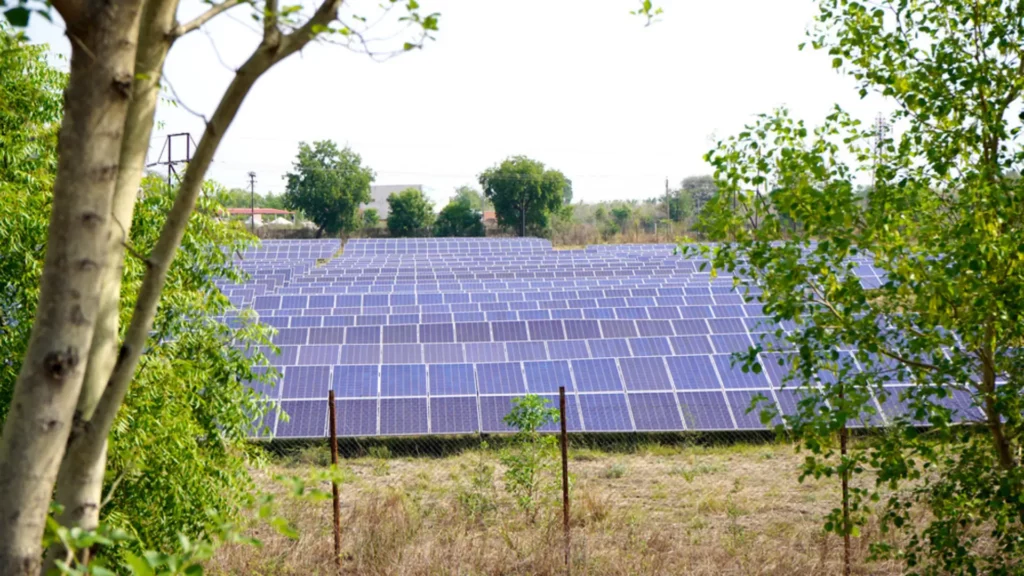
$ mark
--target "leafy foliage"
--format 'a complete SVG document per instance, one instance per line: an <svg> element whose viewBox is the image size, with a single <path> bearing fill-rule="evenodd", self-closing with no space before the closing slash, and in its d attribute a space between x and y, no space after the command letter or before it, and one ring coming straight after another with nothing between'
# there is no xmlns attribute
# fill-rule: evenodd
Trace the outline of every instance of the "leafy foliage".
<svg viewBox="0 0 1024 576"><path fill-rule="evenodd" d="M293 166L293 171L286 175L287 184L283 202L289 209L298 210L318 226L318 236L325 232L332 235L342 232L352 232L362 224L358 217L359 206L370 201L370 184L375 178L374 172L363 164L360 156L347 147L340 150L332 140L314 142L312 146L304 142L299 144L299 152Z"/></svg>
<svg viewBox="0 0 1024 576"><path fill-rule="evenodd" d="M387 225L390 234L395 237L422 236L426 234L434 219L433 204L424 195L421 191L415 188L409 188L400 192L391 194L388 198L389 210Z"/></svg>
<svg viewBox="0 0 1024 576"><path fill-rule="evenodd" d="M481 237L486 234L482 220L482 213L472 208L469 202L465 200L453 200L443 208L438 216L434 226L434 235L440 237Z"/></svg>
<svg viewBox="0 0 1024 576"><path fill-rule="evenodd" d="M380 219L379 220L378 210L371 208L363 211L362 218L363 228L372 228L376 227L379 223Z"/></svg>
<svg viewBox="0 0 1024 576"><path fill-rule="evenodd" d="M538 233L544 232L549 227L549 217L561 208L567 197L571 200L571 186L567 178L559 171L546 168L543 163L521 156L514 156L483 172L479 178L485 197L493 203L499 224L516 229L520 236L526 236L528 229Z"/></svg>
<svg viewBox="0 0 1024 576"><path fill-rule="evenodd" d="M46 63L46 46L33 46L9 33L5 26L0 25L0 87L0 202L6 214L0 220L0 239L4 247L0 257L0 356L6 360L0 364L0 423L5 419L20 364L9 360L21 358L25 351L42 270L40 255L45 251L49 197L57 164L56 143L62 107L62 93L66 76Z"/></svg>
<svg viewBox="0 0 1024 576"><path fill-rule="evenodd" d="M512 409L504 418L505 423L516 430L513 446L502 453L501 462L507 468L504 476L506 491L510 493L532 522L535 518L545 493L545 484L552 492L557 486L554 475L557 462L557 438L552 435L543 435L538 431L545 425L559 421L559 410L549 406L548 400L539 396L531 394L512 399Z"/></svg>
<svg viewBox="0 0 1024 576"><path fill-rule="evenodd" d="M451 197L449 202L467 202L472 209L479 211L491 210L493 207L490 202L484 198L483 194L470 186L461 186L456 189L455 194Z"/></svg>
<svg viewBox="0 0 1024 576"><path fill-rule="evenodd" d="M762 346L780 351L765 357L782 365L803 398L786 423L809 452L800 476L870 475L853 489L849 522L834 512L825 529L855 535L878 500L883 532L901 531L906 545L893 547L888 539L871 544L875 556L901 558L913 573L1018 573L1024 553L1024 475L1020 460L1024 428L1020 346L1024 343L1024 326L1019 322L1024 295L1024 186L1018 177L1024 161L1019 111L1024 90L1024 4L1017 2L881 2L823 0L811 41L857 81L862 95L875 90L899 104L889 123L902 129L902 134L880 133L837 109L813 130L783 110L764 116L708 154L720 190L705 211L705 224L719 246L685 249L710 255L716 271L730 271L744 289L760 291L766 315L793 328L776 331ZM836 453L835 433L851 421L883 422L874 398L887 408L888 432L874 443L856 444L844 458ZM879 281L860 282L854 257L868 254L883 273ZM971 404L958 415L971 421L954 426L954 397ZM746 369L760 371L755 349L738 359ZM874 184L865 191L854 182L858 175L870 175ZM882 385L893 382L909 384L898 391Z"/></svg>

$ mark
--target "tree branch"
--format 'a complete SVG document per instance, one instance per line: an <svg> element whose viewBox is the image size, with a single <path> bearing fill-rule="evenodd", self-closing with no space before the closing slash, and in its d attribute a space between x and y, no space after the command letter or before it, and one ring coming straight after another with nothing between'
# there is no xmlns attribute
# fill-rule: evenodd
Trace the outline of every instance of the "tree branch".
<svg viewBox="0 0 1024 576"><path fill-rule="evenodd" d="M263 34L264 42L271 44L275 44L279 42L281 33L277 25L278 21L278 0L265 0L264 15L264 30Z"/></svg>
<svg viewBox="0 0 1024 576"><path fill-rule="evenodd" d="M86 447L101 445L96 439L107 436L125 396L148 339L159 301L171 264L183 238L188 221L201 191L202 183L216 150L245 98L259 77L275 64L305 46L325 26L335 19L342 0L324 0L312 17L296 31L281 38L280 44L276 45L264 41L238 70L212 116L189 164L158 241L149 258L152 264L145 274L129 327L125 336L114 371L94 413L88 432L81 437L81 444Z"/></svg>
<svg viewBox="0 0 1024 576"><path fill-rule="evenodd" d="M203 26L208 21L221 13L242 3L241 0L225 0L224 2L215 5L189 22L179 25L172 29L169 35L173 41L176 39Z"/></svg>

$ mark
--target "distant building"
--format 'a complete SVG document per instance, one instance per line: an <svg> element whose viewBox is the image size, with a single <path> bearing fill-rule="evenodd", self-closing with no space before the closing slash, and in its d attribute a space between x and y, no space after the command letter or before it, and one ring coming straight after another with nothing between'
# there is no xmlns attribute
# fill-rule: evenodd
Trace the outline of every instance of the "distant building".
<svg viewBox="0 0 1024 576"><path fill-rule="evenodd" d="M233 217L237 217L254 222L255 226L262 226L264 217L268 217L272 220L283 218L294 220L294 213L286 210L267 208L228 208L227 213Z"/></svg>
<svg viewBox="0 0 1024 576"><path fill-rule="evenodd" d="M369 203L362 206L362 210L371 209L376 209L380 219L386 219L389 212L389 207L387 199L391 194L403 191L410 188L423 191L422 185L417 184L413 185L370 185L371 200Z"/></svg>
<svg viewBox="0 0 1024 576"><path fill-rule="evenodd" d="M496 211L482 211L482 220L485 225L492 226L496 226L497 222Z"/></svg>

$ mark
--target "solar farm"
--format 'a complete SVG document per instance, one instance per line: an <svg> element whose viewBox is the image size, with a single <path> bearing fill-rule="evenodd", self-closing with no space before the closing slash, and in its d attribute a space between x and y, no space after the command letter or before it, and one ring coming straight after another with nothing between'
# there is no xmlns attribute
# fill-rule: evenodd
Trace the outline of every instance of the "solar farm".
<svg viewBox="0 0 1024 576"><path fill-rule="evenodd" d="M730 356L774 335L778 327L763 316L760 304L746 301L733 287L733 278L701 271L701 262L676 256L673 244L595 245L582 250L556 250L543 239L353 239L342 249L338 240L270 240L242 255L240 266L252 276L245 285L221 285L235 306L253 309L261 322L277 329L273 342L280 351L264 350L281 376L273 386L252 385L289 418L270 410L257 435L261 438L324 438L328 430L328 393L335 392L338 436L373 437L499 433L512 431L503 421L517 395L536 394L557 402L559 387L567 389L567 429L577 433L764 430L758 414L747 410L756 396L764 396L784 414L795 412L798 391L782 387L786 368L779 365L777 353L761 353L762 373L743 372ZM897 392L908 383L893 382L876 415L865 415L864 424L879 424L902 411ZM879 271L865 260L855 270L866 285L879 283ZM946 399L955 410L975 411L966 395Z"/></svg>

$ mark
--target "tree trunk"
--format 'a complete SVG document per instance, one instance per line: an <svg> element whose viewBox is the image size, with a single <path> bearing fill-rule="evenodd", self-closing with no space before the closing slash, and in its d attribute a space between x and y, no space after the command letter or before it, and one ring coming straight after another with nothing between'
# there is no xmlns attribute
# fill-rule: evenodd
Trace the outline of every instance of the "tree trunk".
<svg viewBox="0 0 1024 576"><path fill-rule="evenodd" d="M39 301L26 354L17 380L0 448L0 575L34 575L40 571L41 541L58 468L64 453L84 376L99 307L99 287L108 258L109 215L119 164L123 128L132 85L140 7L139 1L126 0L64 11L72 47L69 82L65 95L65 108L58 147L59 155Z"/></svg>
<svg viewBox="0 0 1024 576"><path fill-rule="evenodd" d="M150 140L164 62L171 43L169 34L173 26L178 4L178 0L152 0L145 5L141 19L132 98L127 113L120 155L120 165L111 208L112 220L108 225L111 233L107 241L108 265L102 273L99 309L83 385L79 398L69 442L73 444L89 421L114 369L117 355L121 288L126 244L129 240L134 210ZM58 519L61 525L95 529L98 523L106 459L106 436L96 439L104 445L97 450L79 450L67 452L58 472L56 498L64 511ZM48 553L46 569L60 556L61 546L55 544ZM93 452L100 455L86 462L81 456Z"/></svg>
<svg viewBox="0 0 1024 576"><path fill-rule="evenodd" d="M114 370L90 422L68 447L68 452L76 452L73 457L83 462L94 462L103 458L102 447L126 394L151 329L164 283L201 189L202 183L216 150L249 91L260 76L276 63L305 46L315 35L317 30L335 19L340 0L326 0L307 23L293 33L283 37L269 32L264 41L236 73L212 116L189 164L157 243L147 260L148 267L137 298L131 322L118 354Z"/></svg>

